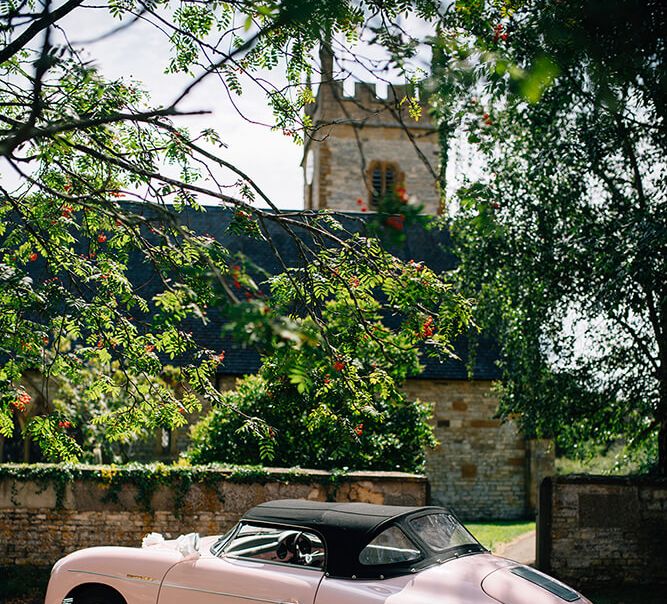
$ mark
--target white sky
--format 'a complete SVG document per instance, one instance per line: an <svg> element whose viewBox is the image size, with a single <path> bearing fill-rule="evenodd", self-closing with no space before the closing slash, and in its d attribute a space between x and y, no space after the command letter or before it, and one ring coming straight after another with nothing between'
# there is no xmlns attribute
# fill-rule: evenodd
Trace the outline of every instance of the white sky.
<svg viewBox="0 0 667 604"><path fill-rule="evenodd" d="M241 117L230 101L223 85L212 76L196 88L181 109L210 110L213 114L204 116L189 116L174 118L176 125L188 127L194 136L205 128L214 128L229 147L215 152L250 176L279 207L286 209L299 209L303 207L303 177L300 165L303 149L280 131L273 131L267 126L250 123ZM138 80L150 92L153 104L168 104L191 80L186 74L164 74L170 56L170 49L165 34L150 25L140 22L97 42L89 42L119 25L119 21L112 18L104 9L96 8L90 9L80 8L61 22L75 48L83 48L105 78L128 77ZM244 87L244 95L233 98L248 118L263 124L272 124L273 117L263 92L252 86ZM410 17L402 20L405 27L422 35L430 33L431 26ZM384 51L362 44L358 52L376 59L384 56ZM284 82L284 76L279 67L263 75L272 82ZM347 62L344 67L356 72L358 79L370 81L373 77ZM387 85L378 84L378 94L383 95ZM353 84L351 80L346 83L346 92L350 94ZM421 57L423 68L429 64L429 58ZM402 80L391 78L395 83Z"/></svg>
<svg viewBox="0 0 667 604"><path fill-rule="evenodd" d="M221 84L211 76L194 91L182 109L211 110L213 115L174 117L175 125L188 127L193 135L205 128L215 128L229 148L217 151L221 156L247 173L281 208L296 209L303 207L303 179L300 164L303 149L279 131L272 131L267 127L249 123L240 117L230 102ZM78 9L62 22L75 48L84 46L89 56L106 78L131 77L141 82L151 95L153 104L167 104L192 80L185 74L164 74L169 58L169 46L164 34L144 23L138 23L97 43L75 44L95 38L119 24L104 11L98 9ZM255 121L271 124L273 115L260 91L249 88L237 100L245 113ZM276 70L270 77L281 77L280 71Z"/></svg>

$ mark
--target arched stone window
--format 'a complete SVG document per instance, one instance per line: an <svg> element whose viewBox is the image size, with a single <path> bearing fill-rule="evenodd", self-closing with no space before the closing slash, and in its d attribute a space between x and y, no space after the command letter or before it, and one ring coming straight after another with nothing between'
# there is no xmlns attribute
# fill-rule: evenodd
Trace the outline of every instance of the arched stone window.
<svg viewBox="0 0 667 604"><path fill-rule="evenodd" d="M369 196L369 207L377 207L381 199L394 191L397 185L402 184L403 176L395 162L377 161L370 162L367 173Z"/></svg>

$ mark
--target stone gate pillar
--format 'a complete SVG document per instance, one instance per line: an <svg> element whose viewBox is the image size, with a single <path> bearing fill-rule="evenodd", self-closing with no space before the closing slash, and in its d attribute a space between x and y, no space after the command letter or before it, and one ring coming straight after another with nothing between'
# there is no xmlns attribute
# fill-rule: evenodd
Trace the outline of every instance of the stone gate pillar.
<svg viewBox="0 0 667 604"><path fill-rule="evenodd" d="M526 492L527 499L526 504L527 513L534 516L537 512L540 485L544 478L555 475L555 444L553 440L547 439L527 439L526 444L527 463Z"/></svg>

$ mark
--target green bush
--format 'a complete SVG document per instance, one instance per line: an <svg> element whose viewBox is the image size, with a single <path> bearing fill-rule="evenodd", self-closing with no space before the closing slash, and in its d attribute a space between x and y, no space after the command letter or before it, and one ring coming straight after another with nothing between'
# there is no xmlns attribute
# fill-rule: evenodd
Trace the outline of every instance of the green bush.
<svg viewBox="0 0 667 604"><path fill-rule="evenodd" d="M280 347L265 355L258 375L246 377L238 383L236 390L224 394L221 404L192 429L192 445L186 455L195 464L217 462L248 464L260 463L290 467L296 466L325 469L396 470L414 472L423 470L426 448L435 444L429 421L431 406L420 402L408 401L401 388L407 377L420 373L418 345L423 335L417 329L399 333L385 327L378 303L369 297L359 297L356 304L352 303L344 289L327 302L323 314L326 339L317 339L317 331L308 317L301 321L302 333L312 333L310 340ZM289 285L277 281L272 289L279 300L282 290L289 291ZM424 322L431 336L431 318L425 317ZM361 313L364 329L358 328Z"/></svg>
<svg viewBox="0 0 667 604"><path fill-rule="evenodd" d="M42 430L62 433L71 438L71 452L77 460L86 463L126 463L133 458L135 447L143 442L151 441L161 429L185 424L186 420L179 411L199 410L199 403L191 397L178 397L176 384L181 376L179 370L165 365L165 373L161 376L136 375L130 377L117 360L103 363L94 357L76 367L76 371L60 376L53 391L52 406L53 412L49 418L39 418ZM156 410L155 414L138 414L133 429L116 429L112 422L121 415L135 412L140 406L153 406ZM62 450L49 445L49 439L42 443L42 452L49 461L56 461L64 457ZM165 404L166 400L178 400L177 406ZM44 436L33 432L32 437L38 439Z"/></svg>
<svg viewBox="0 0 667 604"><path fill-rule="evenodd" d="M351 470L397 470L410 472L423 471L425 447L433 444L432 431L428 423L432 406L419 402L408 402L404 396L378 402L375 406L377 413L370 414L357 424L352 426L320 406L314 398L298 393L296 387L288 381L269 383L261 376L248 376L238 383L237 389L224 394L226 406L216 408L192 428L192 444L186 455L192 464L202 464L220 461L228 463L262 463L270 460L271 465L290 467L296 466L331 470L345 467ZM244 428L244 415L257 414L270 425L274 439L271 453L268 460L263 451L264 441L251 431Z"/></svg>

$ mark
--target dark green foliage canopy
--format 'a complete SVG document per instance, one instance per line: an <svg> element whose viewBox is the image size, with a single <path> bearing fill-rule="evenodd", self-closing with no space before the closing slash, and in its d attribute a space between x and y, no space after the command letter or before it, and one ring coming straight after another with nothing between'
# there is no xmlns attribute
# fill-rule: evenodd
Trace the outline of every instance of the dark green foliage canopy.
<svg viewBox="0 0 667 604"><path fill-rule="evenodd" d="M570 453L581 449L586 442L602 445L623 437L633 450L647 452L667 472L667 83L665 71L665 4L632 0L535 2L477 4L469 12L452 14L449 27L460 26L475 37L441 43L441 93L439 114L444 129L462 119L470 141L481 151L487 177L465 185L455 196L460 210L453 216L452 233L462 260L460 277L469 294L478 299L478 320L495 333L502 345L503 415L518 414L526 433L557 437L559 444ZM455 70L462 71L474 86L463 88ZM469 67L460 69L462 55Z"/></svg>

